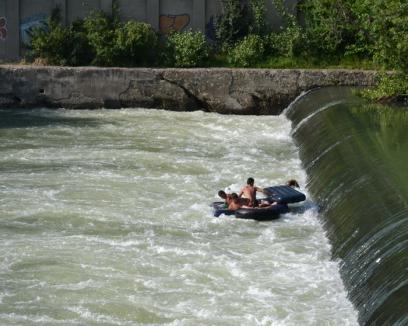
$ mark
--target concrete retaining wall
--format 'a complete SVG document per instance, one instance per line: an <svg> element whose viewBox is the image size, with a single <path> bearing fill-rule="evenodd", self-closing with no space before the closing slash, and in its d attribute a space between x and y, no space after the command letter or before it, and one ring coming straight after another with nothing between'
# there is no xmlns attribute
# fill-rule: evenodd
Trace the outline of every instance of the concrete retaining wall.
<svg viewBox="0 0 408 326"><path fill-rule="evenodd" d="M373 71L339 70L282 70L260 69L187 69L106 68L86 67L76 68L62 67L0 66L0 108L38 107L43 106L79 109L84 108L111 108L134 107L156 108L183 111L200 110L211 112L239 114L278 114L303 91L318 87L329 86L371 86L375 84L377 72Z"/></svg>

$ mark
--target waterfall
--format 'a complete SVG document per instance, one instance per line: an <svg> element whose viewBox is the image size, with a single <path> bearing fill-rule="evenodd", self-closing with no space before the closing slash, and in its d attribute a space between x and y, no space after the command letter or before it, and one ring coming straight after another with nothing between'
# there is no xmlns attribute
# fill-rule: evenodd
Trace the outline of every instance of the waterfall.
<svg viewBox="0 0 408 326"><path fill-rule="evenodd" d="M300 157L307 174L307 187L320 208L319 215L332 246L332 258L341 260L340 271L350 299L358 311L360 325L406 325L408 321L408 173L406 166L408 159L408 134L405 129L408 124L408 107L388 107L367 103L353 95L351 88L332 87L314 90L297 99L284 113L292 122L292 135L299 148Z"/></svg>

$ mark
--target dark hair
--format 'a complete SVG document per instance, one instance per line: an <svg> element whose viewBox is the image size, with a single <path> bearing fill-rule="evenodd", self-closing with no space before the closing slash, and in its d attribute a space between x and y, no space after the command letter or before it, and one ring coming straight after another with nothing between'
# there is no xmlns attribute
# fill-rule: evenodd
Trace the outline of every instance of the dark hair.
<svg viewBox="0 0 408 326"><path fill-rule="evenodd" d="M287 182L287 186L294 187L295 187L299 188L299 184L298 183L295 179L292 179Z"/></svg>
<svg viewBox="0 0 408 326"><path fill-rule="evenodd" d="M247 184L249 185L253 185L254 183L254 179L251 177L247 179Z"/></svg>
<svg viewBox="0 0 408 326"><path fill-rule="evenodd" d="M226 195L225 191L221 190L218 192L218 196L224 199L227 197L227 193Z"/></svg>
<svg viewBox="0 0 408 326"><path fill-rule="evenodd" d="M232 193L231 196L231 198L235 200L236 199L238 199L238 195L236 193Z"/></svg>

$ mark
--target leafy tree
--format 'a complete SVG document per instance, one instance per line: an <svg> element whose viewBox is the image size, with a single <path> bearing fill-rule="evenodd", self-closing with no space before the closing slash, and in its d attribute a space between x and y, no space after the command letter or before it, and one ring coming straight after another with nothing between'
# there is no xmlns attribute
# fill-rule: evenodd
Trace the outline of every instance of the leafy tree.
<svg viewBox="0 0 408 326"><path fill-rule="evenodd" d="M329 0L306 0L300 3L298 7L304 18L304 25L307 43L307 49L310 54L317 56L334 56L340 53L344 53L346 48L350 45L355 43L356 30L358 30L358 25L355 24L355 16L348 2L344 0L339 0L335 1Z"/></svg>
<svg viewBox="0 0 408 326"><path fill-rule="evenodd" d="M305 0L300 3L299 8L304 18L304 27L306 36L308 52L316 56L331 56L354 55L364 58L370 58L387 68L407 69L408 65L408 3L404 0L339 0L335 1L327 0Z"/></svg>
<svg viewBox="0 0 408 326"><path fill-rule="evenodd" d="M372 18L372 30L373 38L375 42L373 46L374 51L374 60L387 68L403 70L403 71L408 72L408 2L404 0L377 0L373 9L374 12Z"/></svg>

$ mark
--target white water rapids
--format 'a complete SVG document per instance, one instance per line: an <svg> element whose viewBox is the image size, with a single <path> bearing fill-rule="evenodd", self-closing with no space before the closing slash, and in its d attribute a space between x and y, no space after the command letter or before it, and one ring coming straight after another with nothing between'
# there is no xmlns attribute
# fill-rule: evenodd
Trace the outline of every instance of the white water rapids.
<svg viewBox="0 0 408 326"><path fill-rule="evenodd" d="M276 221L262 223L225 217L213 218L209 204L215 200L218 189L238 190L248 177L254 177L257 186L268 186L285 183L286 179L295 178L304 186L306 178L299 159L297 149L290 136L291 123L283 116L226 116L201 112L183 113L143 109L121 110L74 111L41 109L30 111L2 111L0 133L0 325L7 325L263 325L357 325L357 314L347 298L338 270L338 262L330 261L330 246L317 217L317 209L310 199Z"/></svg>

